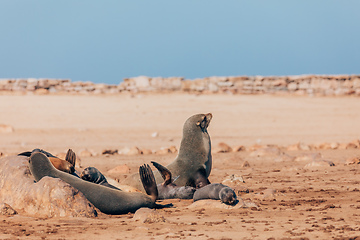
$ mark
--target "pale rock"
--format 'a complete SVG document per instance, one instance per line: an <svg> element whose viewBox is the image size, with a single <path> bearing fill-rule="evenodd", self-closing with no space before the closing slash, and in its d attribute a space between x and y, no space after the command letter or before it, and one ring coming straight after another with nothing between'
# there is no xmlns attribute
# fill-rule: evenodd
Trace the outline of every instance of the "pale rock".
<svg viewBox="0 0 360 240"><path fill-rule="evenodd" d="M129 153L128 151L127 155L141 155L142 153L142 152L138 147L134 146L135 147L130 148Z"/></svg>
<svg viewBox="0 0 360 240"><path fill-rule="evenodd" d="M213 150L214 153L223 153L232 152L232 148L230 146L223 142L220 142Z"/></svg>
<svg viewBox="0 0 360 240"><path fill-rule="evenodd" d="M246 151L246 147L242 145L237 145L239 146L233 147L233 152L235 152Z"/></svg>
<svg viewBox="0 0 360 240"><path fill-rule="evenodd" d="M284 153L281 154L273 160L276 162L289 162L294 160L296 158L294 157Z"/></svg>
<svg viewBox="0 0 360 240"><path fill-rule="evenodd" d="M163 155L167 154L172 153L170 149L168 148L161 148L155 152L155 154L162 155Z"/></svg>
<svg viewBox="0 0 360 240"><path fill-rule="evenodd" d="M18 212L14 210L9 204L5 203L1 203L0 206L0 215L10 216L12 215L16 215L17 213Z"/></svg>
<svg viewBox="0 0 360 240"><path fill-rule="evenodd" d="M118 151L119 154L123 154L124 155L129 154L127 153L131 150L129 149L131 148L125 147L119 150Z"/></svg>
<svg viewBox="0 0 360 240"><path fill-rule="evenodd" d="M93 152L87 149L83 149L79 151L79 156L82 157L91 157L95 154L91 153Z"/></svg>
<svg viewBox="0 0 360 240"><path fill-rule="evenodd" d="M358 157L351 157L347 159L346 158L346 162L345 164L347 165L360 164L360 158Z"/></svg>
<svg viewBox="0 0 360 240"><path fill-rule="evenodd" d="M244 183L245 183L245 182L242 176L236 174L232 174L222 181L222 184L227 185L238 185Z"/></svg>
<svg viewBox="0 0 360 240"><path fill-rule="evenodd" d="M315 153L309 153L303 154L295 158L295 161L299 162L304 161L312 161L317 160L322 158L322 157L321 153L317 153L319 152Z"/></svg>
<svg viewBox="0 0 360 240"><path fill-rule="evenodd" d="M305 169L317 168L330 167L335 166L335 165L332 161L326 160L313 160L313 161L305 165L304 168Z"/></svg>
<svg viewBox="0 0 360 240"><path fill-rule="evenodd" d="M244 161L241 166L241 168L249 168L250 166L250 165L248 161Z"/></svg>
<svg viewBox="0 0 360 240"><path fill-rule="evenodd" d="M169 147L169 149L171 153L177 153L178 150L177 150L176 146L173 145Z"/></svg>
<svg viewBox="0 0 360 240"><path fill-rule="evenodd" d="M49 94L49 90L48 89L40 88L38 89L36 89L35 92L36 94L41 95L45 95Z"/></svg>
<svg viewBox="0 0 360 240"><path fill-rule="evenodd" d="M251 157L275 157L280 155L281 153L281 152L280 148L276 147L265 147L258 149L254 151L251 153L250 154Z"/></svg>
<svg viewBox="0 0 360 240"><path fill-rule="evenodd" d="M143 223L157 223L166 222L166 218L154 209L144 208L139 208L135 213L132 220L136 222Z"/></svg>
<svg viewBox="0 0 360 240"><path fill-rule="evenodd" d="M130 168L125 164L117 166L114 168L109 170L108 173L111 174L126 174L130 173Z"/></svg>
<svg viewBox="0 0 360 240"><path fill-rule="evenodd" d="M143 149L142 152L143 155L149 155L153 153L151 149Z"/></svg>
<svg viewBox="0 0 360 240"><path fill-rule="evenodd" d="M351 143L355 145L357 147L355 148L360 148L360 140L358 139L356 139L351 142Z"/></svg>
<svg viewBox="0 0 360 240"><path fill-rule="evenodd" d="M151 137L155 138L159 136L159 133L157 132L153 132L151 135Z"/></svg>
<svg viewBox="0 0 360 240"><path fill-rule="evenodd" d="M259 193L254 194L254 198L261 200L276 200L276 192L278 192L274 189L266 189L264 190Z"/></svg>
<svg viewBox="0 0 360 240"><path fill-rule="evenodd" d="M0 133L10 133L14 132L14 128L12 126L4 124L0 124Z"/></svg>
<svg viewBox="0 0 360 240"><path fill-rule="evenodd" d="M40 181L35 183L34 179L29 170L28 157L22 156L9 156L0 159L0 202L9 204L16 211L21 210L22 214L37 217L94 217L98 215L95 209L85 197L82 193L77 190L58 178L47 177L43 177Z"/></svg>

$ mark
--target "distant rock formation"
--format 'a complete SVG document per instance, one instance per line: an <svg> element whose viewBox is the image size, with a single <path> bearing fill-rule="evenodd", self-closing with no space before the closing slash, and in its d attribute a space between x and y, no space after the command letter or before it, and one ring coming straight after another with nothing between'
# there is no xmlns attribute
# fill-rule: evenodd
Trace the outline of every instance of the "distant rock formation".
<svg viewBox="0 0 360 240"><path fill-rule="evenodd" d="M215 93L250 94L286 94L330 96L355 95L360 96L360 75L299 75L295 76L239 76L217 77L208 77L200 79L187 80L181 77L171 77L167 78L142 76L124 79L124 81L117 85L97 84L90 82L73 82L67 79L36 79L32 78L26 79L0 79L0 93L23 93L46 94L66 93L75 94L115 94L123 92L175 92Z"/></svg>

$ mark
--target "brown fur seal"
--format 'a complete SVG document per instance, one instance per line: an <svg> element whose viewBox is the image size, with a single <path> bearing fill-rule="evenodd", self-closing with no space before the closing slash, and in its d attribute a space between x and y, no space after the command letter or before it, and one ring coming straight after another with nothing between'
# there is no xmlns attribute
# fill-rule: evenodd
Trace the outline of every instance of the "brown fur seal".
<svg viewBox="0 0 360 240"><path fill-rule="evenodd" d="M211 171L212 164L211 147L211 141L207 129L212 118L212 113L206 114L196 114L187 119L183 127L183 134L178 155L175 160L166 167L170 170L173 176L175 184L179 186L189 186L199 188L210 184L208 177ZM134 174L126 179L126 184L144 191L141 185L138 174ZM157 182L162 181L160 173L156 171L154 174Z"/></svg>
<svg viewBox="0 0 360 240"><path fill-rule="evenodd" d="M75 172L75 167L74 169L76 158L76 156L74 152L70 149L68 150L66 155L65 160L59 158L55 156L48 152L41 149L34 149L34 150L30 152L30 151L20 153L19 156L25 156L30 157L33 152L40 152L46 155L55 168L61 171L66 172L72 174Z"/></svg>
<svg viewBox="0 0 360 240"><path fill-rule="evenodd" d="M152 161L151 163L156 167L162 176L164 180L163 184L159 184L157 185L159 196L158 194L158 199L173 199L177 198L182 199L192 199L194 194L194 192L197 190L193 187L189 186L177 186L177 185L173 183L172 178L171 172L165 167L157 163Z"/></svg>
<svg viewBox="0 0 360 240"><path fill-rule="evenodd" d="M51 163L47 156L40 152L35 152L31 154L29 161L29 168L36 181L40 181L43 177L47 176L61 179L80 191L90 202L102 212L108 214L124 214L129 212L133 212L142 207L147 207L152 208L157 206L155 203L158 194L155 180L152 171L148 165L141 166L139 170L140 177L148 195L141 193L134 192L132 193L125 192L113 189L89 182L83 180L70 174L57 170Z"/></svg>
<svg viewBox="0 0 360 240"><path fill-rule="evenodd" d="M213 183L215 184L210 184L201 188L196 190L193 197L193 200L196 201L204 199L209 199L220 200L224 203L230 205L234 205L238 202L237 197L233 189L225 185L218 183Z"/></svg>
<svg viewBox="0 0 360 240"><path fill-rule="evenodd" d="M107 179L106 178L97 168L93 167L88 167L84 169L80 175L80 178L86 181L92 182L98 184L115 189L120 190L120 189L108 183Z"/></svg>

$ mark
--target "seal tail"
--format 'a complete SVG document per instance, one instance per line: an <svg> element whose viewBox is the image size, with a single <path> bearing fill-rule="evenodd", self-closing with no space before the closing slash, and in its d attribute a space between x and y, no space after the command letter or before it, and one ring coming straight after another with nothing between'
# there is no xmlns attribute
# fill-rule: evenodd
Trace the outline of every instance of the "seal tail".
<svg viewBox="0 0 360 240"><path fill-rule="evenodd" d="M146 192L151 198L155 202L158 197L158 191L156 181L153 173L149 165L148 164L144 164L144 165L139 167L139 172L141 180L141 181Z"/></svg>
<svg viewBox="0 0 360 240"><path fill-rule="evenodd" d="M172 181L172 175L170 171L165 167L158 163L153 161L150 162L155 166L153 167L156 167L157 168L164 180L164 181L163 185L167 185L171 183Z"/></svg>

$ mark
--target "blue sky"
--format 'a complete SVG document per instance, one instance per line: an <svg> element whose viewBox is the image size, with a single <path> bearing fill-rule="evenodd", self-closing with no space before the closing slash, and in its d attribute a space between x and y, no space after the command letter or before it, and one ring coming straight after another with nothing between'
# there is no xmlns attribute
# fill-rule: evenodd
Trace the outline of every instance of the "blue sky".
<svg viewBox="0 0 360 240"><path fill-rule="evenodd" d="M149 1L125 0L102 1L86 0L64 0L60 1L38 0L0 0L0 78L68 78L74 81L90 81L117 84L125 78L143 75L154 77L160 76L165 77L178 76L190 79L212 76L327 74L360 74L360 1L304 0L300 1L236 0Z"/></svg>

